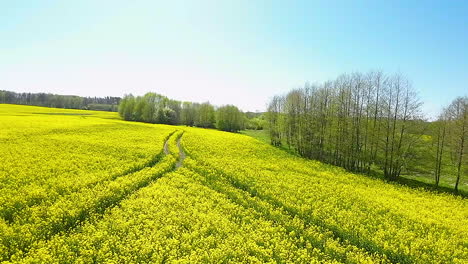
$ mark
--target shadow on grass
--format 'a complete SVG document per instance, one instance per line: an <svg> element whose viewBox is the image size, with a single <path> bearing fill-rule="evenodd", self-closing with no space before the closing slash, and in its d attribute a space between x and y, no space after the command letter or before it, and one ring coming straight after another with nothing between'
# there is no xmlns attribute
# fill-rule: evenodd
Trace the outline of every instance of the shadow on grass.
<svg viewBox="0 0 468 264"><path fill-rule="evenodd" d="M455 192L454 188L449 187L445 186L435 186L434 184L428 183L413 179L409 179L404 177L401 177L396 180L397 183L411 187L416 188L422 188L427 190L434 191L440 193L448 193L466 198L468 197L468 192L464 190L458 190L458 192Z"/></svg>

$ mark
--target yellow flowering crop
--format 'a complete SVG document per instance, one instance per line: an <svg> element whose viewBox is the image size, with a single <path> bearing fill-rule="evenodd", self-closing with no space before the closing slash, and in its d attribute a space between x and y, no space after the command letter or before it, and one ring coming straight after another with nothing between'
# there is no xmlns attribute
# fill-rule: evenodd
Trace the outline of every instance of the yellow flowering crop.
<svg viewBox="0 0 468 264"><path fill-rule="evenodd" d="M401 186L347 172L340 168L297 157L247 136L205 129L146 124L122 121L113 113L56 109L22 106L0 105L0 249L0 260L16 263L468 263L468 204L464 198Z"/></svg>

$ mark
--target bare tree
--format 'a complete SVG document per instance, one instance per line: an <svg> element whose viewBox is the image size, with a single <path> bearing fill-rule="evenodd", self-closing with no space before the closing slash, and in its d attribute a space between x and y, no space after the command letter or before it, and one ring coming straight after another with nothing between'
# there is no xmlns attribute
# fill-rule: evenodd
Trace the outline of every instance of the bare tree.
<svg viewBox="0 0 468 264"><path fill-rule="evenodd" d="M437 121L436 138L437 142L436 148L435 163L434 175L435 179L435 185L437 186L439 185L441 173L443 156L444 152L445 143L446 127L447 119L446 121L446 116L442 113L439 117ZM445 109L444 112L446 111Z"/></svg>
<svg viewBox="0 0 468 264"><path fill-rule="evenodd" d="M452 164L454 164L456 168L456 180L454 190L458 191L459 184L464 165L466 165L466 156L467 148L466 144L468 132L468 97L457 97L448 107L445 112L447 116L449 129L448 128L448 133L449 147L451 156Z"/></svg>

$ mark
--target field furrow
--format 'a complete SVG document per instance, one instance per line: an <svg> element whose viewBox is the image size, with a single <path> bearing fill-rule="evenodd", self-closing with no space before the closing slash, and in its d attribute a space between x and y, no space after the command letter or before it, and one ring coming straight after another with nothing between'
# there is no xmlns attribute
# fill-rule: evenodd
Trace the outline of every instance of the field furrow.
<svg viewBox="0 0 468 264"><path fill-rule="evenodd" d="M406 263L443 261L456 263L468 258L466 225L459 225L467 222L466 213L466 200L454 198L448 195L431 193L419 190L412 190L403 186L392 185L346 172L328 165L323 165L317 162L308 162L262 144L257 141L238 135L217 132L194 130L184 137L184 146L188 155L216 174L225 175L234 186L281 208L291 216L300 218L306 223L318 226L332 233L334 238L362 249L370 253L383 256L394 262ZM445 205L437 208L425 207L431 203ZM299 174L294 168L295 166L302 168ZM407 208L399 208L403 204L407 204ZM447 206L454 209L448 211Z"/></svg>
<svg viewBox="0 0 468 264"><path fill-rule="evenodd" d="M297 238L296 242L298 247L308 249L308 253L316 253L318 249L325 254L328 261L332 260L344 263L382 263L391 262L387 256L378 252L369 251L360 247L341 237L327 227L305 218L294 211L275 201L256 192L252 192L250 187L236 181L222 172L199 164L193 160L188 160L187 167L201 175L198 180L203 184L216 191L224 195L233 202L247 209L253 209L262 217L269 220L282 227L289 232L290 236Z"/></svg>
<svg viewBox="0 0 468 264"><path fill-rule="evenodd" d="M468 203L463 197L411 188L348 172L341 168L302 158L244 135L199 128L149 124L121 121L107 114L81 111L47 114L43 108L26 107L19 115L1 113L6 110L0 104L0 123L7 128L0 132L0 262L9 263L457 263L466 263L468 259Z"/></svg>
<svg viewBox="0 0 468 264"><path fill-rule="evenodd" d="M51 204L61 197L69 195L91 187L101 182L113 180L117 178L137 171L154 164L159 157L166 136L175 129L169 127L155 128L159 133L154 133L155 127L149 126L129 126L116 123L111 131L104 128L102 132L95 126L87 127L83 134L61 133L46 137L32 136L27 134L36 131L36 127L28 132L29 126L21 131L26 135L13 137L1 144L0 153L2 157L2 163L0 163L0 191L4 194L0 196L0 217L8 222L12 222L16 214L29 207L41 204ZM40 131L41 125L37 124ZM69 131L74 131L72 126ZM21 124L15 124L21 128Z"/></svg>
<svg viewBox="0 0 468 264"><path fill-rule="evenodd" d="M98 217L103 214L106 210L115 206L132 193L146 186L154 180L160 177L164 174L174 169L177 161L178 153L171 153L163 155L159 154L157 163L153 162L148 166L136 171L111 180L107 180L99 183L89 188L84 188L77 192L61 197L51 204L44 203L39 205L28 207L16 214L12 222L8 222L4 221L0 222L0 228L2 235L0 238L0 245L3 260L17 257L29 251L32 244L42 240L48 240L55 235L63 232L67 232L75 228L91 217ZM180 139L181 132L171 132L165 141L164 145L169 142L175 146L175 140Z"/></svg>
<svg viewBox="0 0 468 264"><path fill-rule="evenodd" d="M141 190L122 202L121 206L109 211L101 220L83 225L80 229L37 244L35 248L20 262L45 261L52 263L60 263L70 259L85 262L117 261L121 263L141 262L146 263L171 262L177 261L182 263L223 262L239 262L262 263L273 259L277 262L294 261L320 262L320 260L333 260L319 251L311 249L309 254L306 249L296 247L298 237L290 236L287 230L271 221L263 218L252 210L233 203L222 194L218 193L193 179L203 177L182 167Z"/></svg>

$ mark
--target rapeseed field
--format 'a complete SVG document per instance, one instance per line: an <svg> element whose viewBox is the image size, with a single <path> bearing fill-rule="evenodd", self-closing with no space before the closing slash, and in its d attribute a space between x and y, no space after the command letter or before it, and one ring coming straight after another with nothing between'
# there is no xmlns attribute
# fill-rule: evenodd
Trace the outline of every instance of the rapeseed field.
<svg viewBox="0 0 468 264"><path fill-rule="evenodd" d="M147 124L123 121L114 113L8 105L0 105L0 262L10 263L468 263L468 202L462 197L415 189L347 172L340 168L301 158L244 135L189 127Z"/></svg>

